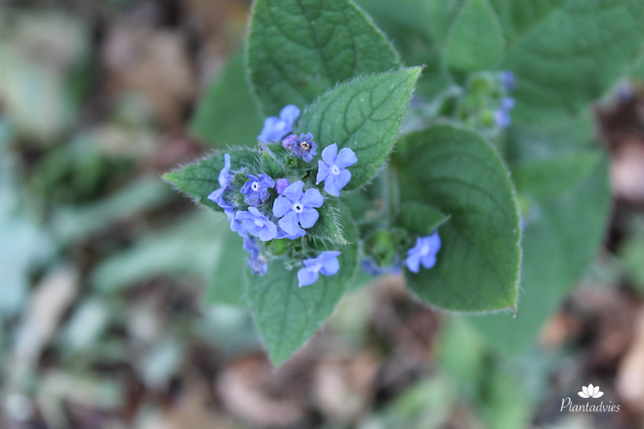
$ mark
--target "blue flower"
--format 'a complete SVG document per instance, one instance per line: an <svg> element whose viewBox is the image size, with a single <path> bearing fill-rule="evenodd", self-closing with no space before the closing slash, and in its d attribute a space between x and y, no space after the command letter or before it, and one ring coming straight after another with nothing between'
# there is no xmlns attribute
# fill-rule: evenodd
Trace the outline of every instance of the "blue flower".
<svg viewBox="0 0 644 429"><path fill-rule="evenodd" d="M316 258L303 260L304 267L298 271L298 275L299 287L307 286L317 281L320 273L326 276L331 276L337 274L339 267L339 262L336 258L342 253L338 251L324 251Z"/></svg>
<svg viewBox="0 0 644 429"><path fill-rule="evenodd" d="M294 124L300 114L300 111L298 107L294 105L287 105L280 111L280 117L270 117L266 118L263 129L257 139L263 143L268 143L271 141L278 141L291 132Z"/></svg>
<svg viewBox="0 0 644 429"><path fill-rule="evenodd" d="M314 136L310 133L300 134L299 138L296 134L292 134L285 138L282 143L284 147L288 149L297 157L301 157L306 162L310 162L317 153L316 149L317 147L316 143L312 140Z"/></svg>
<svg viewBox="0 0 644 429"><path fill-rule="evenodd" d="M429 237L418 237L415 246L407 252L408 256L406 260L406 264L409 270L415 273L419 272L420 265L422 262L423 268L430 269L436 264L436 255L440 249L441 245L441 241L437 231Z"/></svg>
<svg viewBox="0 0 644 429"><path fill-rule="evenodd" d="M277 234L275 238L278 239L289 238L287 239L294 240L300 238L306 235L306 233L304 229L299 229L298 233L297 233L293 235L286 233L282 228L278 226Z"/></svg>
<svg viewBox="0 0 644 429"><path fill-rule="evenodd" d="M254 239L244 235L243 240L243 249L247 252L248 252L251 257L255 257L260 254L260 249L258 245Z"/></svg>
<svg viewBox="0 0 644 429"><path fill-rule="evenodd" d="M501 82L505 88L509 91L514 91L516 87L516 81L514 73L512 71L508 70L509 71L504 71L501 75Z"/></svg>
<svg viewBox="0 0 644 429"><path fill-rule="evenodd" d="M268 261L264 255L258 255L255 257L247 258L247 264L251 269L254 274L261 276L265 275L268 269Z"/></svg>
<svg viewBox="0 0 644 429"><path fill-rule="evenodd" d="M277 232L277 228L275 224L269 220L254 207L249 207L247 211L237 212L234 219L242 222L242 225L245 231L258 238L262 241L268 241L276 237Z"/></svg>
<svg viewBox="0 0 644 429"><path fill-rule="evenodd" d="M232 210L232 206L223 199L223 194L230 184L230 158L229 154L224 154L224 160L225 164L218 176L218 181L220 186L221 187L209 194L207 198L219 205L224 211L228 210Z"/></svg>
<svg viewBox="0 0 644 429"><path fill-rule="evenodd" d="M322 160L318 160L319 168L316 180L316 184L325 181L324 190L331 195L335 196L339 196L339 191L344 188L351 178L351 173L345 168L352 166L357 162L357 158L354 152L349 148L343 148L338 152L338 145L335 143L325 148L322 152Z"/></svg>
<svg viewBox="0 0 644 429"><path fill-rule="evenodd" d="M267 273L268 266L268 262L265 256L260 254L260 249L255 240L255 239L245 236L243 240L243 249L248 252L250 256L247 260L247 264L251 269L254 274L262 276Z"/></svg>
<svg viewBox="0 0 644 429"><path fill-rule="evenodd" d="M231 208L224 211L230 224L230 227L233 232L237 232L240 236L245 237L246 233L241 221L236 218L235 211Z"/></svg>
<svg viewBox="0 0 644 429"><path fill-rule="evenodd" d="M249 174L245 177L251 180L245 183L241 189L241 193L245 195L244 200L247 204L255 206L265 201L270 197L268 189L274 187L275 183L272 178L265 174L261 174L259 177L254 175Z"/></svg>
<svg viewBox="0 0 644 429"><path fill-rule="evenodd" d="M302 233L302 228L307 229L313 227L319 217L319 213L314 209L321 207L325 200L318 190L313 188L303 192L302 189L304 185L302 181L297 181L286 188L283 195L276 198L273 207L273 213L275 217L280 218L279 225L288 235L294 236Z"/></svg>
<svg viewBox="0 0 644 429"><path fill-rule="evenodd" d="M501 101L500 107L495 113L495 122L499 128L507 128L511 123L510 110L514 108L515 104L515 100L510 97L504 97Z"/></svg>
<svg viewBox="0 0 644 429"><path fill-rule="evenodd" d="M285 178L281 178L276 181L276 183L275 188L278 195L283 195L283 194L285 190L290 184L290 182Z"/></svg>
<svg viewBox="0 0 644 429"><path fill-rule="evenodd" d="M361 264L362 268L365 272L374 276L379 276L385 274L392 274L397 275L400 271L400 261L396 262L393 266L389 267L381 267L376 264L373 260L369 259L364 259Z"/></svg>

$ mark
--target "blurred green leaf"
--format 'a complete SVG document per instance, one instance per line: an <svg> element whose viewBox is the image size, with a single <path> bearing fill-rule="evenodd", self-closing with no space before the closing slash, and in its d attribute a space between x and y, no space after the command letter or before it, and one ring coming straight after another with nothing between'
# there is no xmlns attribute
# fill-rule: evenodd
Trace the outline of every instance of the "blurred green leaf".
<svg viewBox="0 0 644 429"><path fill-rule="evenodd" d="M109 293L116 292L140 282L156 276L187 276L196 277L204 280L210 278L213 264L219 253L223 251L222 244L223 233L229 228L225 216L201 210L197 213L185 217L176 225L163 231L153 231L141 237L132 248L117 253L101 262L90 275L90 284L101 292Z"/></svg>
<svg viewBox="0 0 644 429"><path fill-rule="evenodd" d="M237 145L253 147L257 144L257 136L261 131L263 123L259 116L247 82L243 52L240 51L230 58L223 71L215 78L198 104L197 109L190 125L191 132L200 139L216 147L221 148L232 145Z"/></svg>
<svg viewBox="0 0 644 429"><path fill-rule="evenodd" d="M576 188L594 169L602 158L602 153L589 151L566 154L561 156L517 164L511 166L512 178L518 192L525 192L541 198L556 197Z"/></svg>
<svg viewBox="0 0 644 429"><path fill-rule="evenodd" d="M350 0L338 0L331 2L321 2L314 0L259 0L254 3L248 41L248 66L252 85L266 115L277 115L286 104L294 104L302 109L340 82L364 74L387 71L400 66L398 55L382 33L376 28L368 17Z"/></svg>
<svg viewBox="0 0 644 429"><path fill-rule="evenodd" d="M450 216L445 215L433 207L425 204L415 203L404 203L400 210L400 221L401 225L411 232L423 235L430 235L434 230L447 221L448 221Z"/></svg>
<svg viewBox="0 0 644 429"><path fill-rule="evenodd" d="M610 206L610 197L606 157L602 157L591 173L574 188L555 198L531 198L523 216L524 227L522 244L523 252L520 305L516 317L504 314L489 315L484 318L477 318L476 323L485 335L491 345L501 352L509 354L517 354L531 347L544 323L579 279L597 253L604 237ZM519 159L523 162L550 157L566 156L577 151L597 150L592 137L592 125L583 118L562 126L573 131L568 133L545 129L540 130L516 128L510 142L514 159Z"/></svg>
<svg viewBox="0 0 644 429"><path fill-rule="evenodd" d="M501 27L494 10L488 0L465 0L451 26L446 47L448 64L452 68L463 71L472 71L481 70L493 64L502 58L504 46L504 41Z"/></svg>
<svg viewBox="0 0 644 429"><path fill-rule="evenodd" d="M86 236L105 230L115 223L132 217L144 211L153 209L167 202L173 197L173 193L161 179L157 177L140 178L131 183L124 189L113 195L101 200L96 203L82 207L62 207L55 210L51 223L52 231L57 240L63 243L69 243L81 239Z"/></svg>

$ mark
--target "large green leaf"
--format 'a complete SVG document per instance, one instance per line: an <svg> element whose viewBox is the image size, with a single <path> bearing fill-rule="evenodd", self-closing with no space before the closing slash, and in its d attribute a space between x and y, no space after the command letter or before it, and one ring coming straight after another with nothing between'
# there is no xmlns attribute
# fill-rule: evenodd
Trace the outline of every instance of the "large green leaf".
<svg viewBox="0 0 644 429"><path fill-rule="evenodd" d="M400 124L421 69L417 67L402 69L392 72L358 78L338 86L324 95L306 110L302 116L299 131L312 133L319 147L318 152L336 142L340 148L349 147L355 152L358 162L350 168L353 177L345 189L355 189L363 185L375 175L389 154L395 142Z"/></svg>
<svg viewBox="0 0 644 429"><path fill-rule="evenodd" d="M248 64L253 88L261 103L265 114L276 116L284 105L293 104L304 107L337 83L365 73L383 72L400 66L397 53L371 21L351 0L320 1L316 0L257 0L253 8L248 41Z"/></svg>
<svg viewBox="0 0 644 429"><path fill-rule="evenodd" d="M452 26L447 44L447 59L449 66L455 69L465 71L473 71L482 69L491 65L502 57L504 45L504 41L501 26L494 11L487 0L466 0L456 16Z"/></svg>
<svg viewBox="0 0 644 429"><path fill-rule="evenodd" d="M509 2L498 0L494 2L510 41L504 66L514 71L518 84L515 96L518 102L512 116L518 122L541 122L560 118L578 112L599 96L614 82L629 70L643 46L644 26L644 3L640 0L571 0L555 2L539 2L537 7L531 8L532 2L525 0L516 0Z"/></svg>
<svg viewBox="0 0 644 429"><path fill-rule="evenodd" d="M349 286L356 272L359 252L357 230L346 209L341 211L341 221L346 239L353 244L331 248L341 251L339 272L334 276L329 277L321 275L319 280L311 285L302 288L298 287L297 269L288 270L282 260L276 260L270 264L266 275L259 277L247 272L248 277L246 295L258 332L274 364L279 365L287 359L315 333L332 313Z"/></svg>
<svg viewBox="0 0 644 429"><path fill-rule="evenodd" d="M602 156L589 173L577 185L558 195L534 193L526 191L522 196L527 205L524 209L523 223L524 227L521 293L518 312L516 318L501 314L476 319L476 323L491 344L501 351L514 354L524 351L532 345L545 322L579 279L597 253L605 233L609 213L610 199L606 157ZM591 151L598 152L598 148L593 138L594 130L593 118L590 110L574 120L552 127L513 127L509 134L509 157L511 162L523 165L538 163L558 162L562 159L573 159L577 156L583 157Z"/></svg>
<svg viewBox="0 0 644 429"><path fill-rule="evenodd" d="M394 162L400 176L400 188L405 200L422 202L437 208L443 213L452 216L450 220L438 229L443 243L435 267L417 274L407 273L408 286L424 301L446 309L464 311L484 311L516 308L517 292L521 254L519 220L514 192L507 169L491 144L475 132L449 125L436 125L428 130L410 134L400 141Z"/></svg>
<svg viewBox="0 0 644 429"><path fill-rule="evenodd" d="M434 35L433 26L429 24L432 14L429 2L414 0L398 0L394 2L390 0L359 0L358 2L373 19L378 27L382 29L392 41L407 66L424 65L423 73L419 79L417 91L422 95L431 99L453 83L441 51L441 46Z"/></svg>
<svg viewBox="0 0 644 429"><path fill-rule="evenodd" d="M215 155L174 171L164 174L163 178L185 193L197 202L210 208L217 211L223 211L217 204L207 198L208 195L220 187L218 180L219 173L224 166L224 151ZM242 167L257 166L259 161L258 160L257 152L249 149L231 149L225 152L230 155L231 161L231 170L235 170Z"/></svg>
<svg viewBox="0 0 644 429"><path fill-rule="evenodd" d="M581 151L560 156L512 165L511 168L513 181L519 193L526 192L539 197L555 197L575 188L592 172L602 157L602 154L597 151Z"/></svg>
<svg viewBox="0 0 644 429"><path fill-rule="evenodd" d="M197 106L195 114L190 125L190 130L195 136L216 147L222 148L231 145L253 146L257 144L256 137L262 129L262 122L258 114L256 106L247 83L243 52L239 52L233 56L220 74L211 84Z"/></svg>
<svg viewBox="0 0 644 429"><path fill-rule="evenodd" d="M607 176L607 164L605 157L595 168L590 176L574 189L554 199L536 200L526 216L522 244L524 249L522 268L521 297L516 317L504 314L497 314L477 319L476 324L491 344L504 353L515 354L524 351L533 345L546 320L557 308L565 296L579 279L597 253L605 233L610 197Z"/></svg>

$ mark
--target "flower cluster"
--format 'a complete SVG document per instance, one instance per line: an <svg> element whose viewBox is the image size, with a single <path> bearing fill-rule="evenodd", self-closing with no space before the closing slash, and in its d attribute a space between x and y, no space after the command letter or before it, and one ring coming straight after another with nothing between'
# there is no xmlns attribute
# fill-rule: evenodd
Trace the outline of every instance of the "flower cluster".
<svg viewBox="0 0 644 429"><path fill-rule="evenodd" d="M249 253L248 264L254 274L263 275L267 272L270 258L280 255L270 243L274 240L296 240L306 236L308 230L314 227L320 217L319 209L326 203L321 191L336 197L351 179L351 172L347 169L358 161L354 152L349 148L339 149L335 143L325 148L317 164L312 162L317 154L317 146L311 133L290 134L300 112L296 106L290 105L281 110L280 117L268 117L258 138L262 152L254 165L241 165L233 169L230 162L236 163L228 153L224 154L224 165L218 176L219 187L207 196L224 211L230 223L230 228L244 238L244 249ZM300 258L297 263L303 265L298 274L299 286L306 286L316 282L320 275L333 276L339 271L338 251L318 252L307 247L303 241L296 251ZM264 168L262 163L263 155L273 158L273 168ZM317 256L309 258L314 252Z"/></svg>
<svg viewBox="0 0 644 429"><path fill-rule="evenodd" d="M504 96L501 100L499 108L494 113L494 118L498 128L507 128L511 123L510 111L515 107L515 101L512 97ZM501 74L500 79L503 88L508 92L514 91L516 87L516 82L515 77L512 71L506 71Z"/></svg>

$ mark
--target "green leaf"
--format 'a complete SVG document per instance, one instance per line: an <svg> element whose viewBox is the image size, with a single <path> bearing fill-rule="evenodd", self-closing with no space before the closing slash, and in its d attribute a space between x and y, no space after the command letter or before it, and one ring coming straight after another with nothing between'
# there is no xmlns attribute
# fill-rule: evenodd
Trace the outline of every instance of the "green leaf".
<svg viewBox="0 0 644 429"><path fill-rule="evenodd" d="M222 247L224 250L219 254L213 271L204 291L203 302L208 305L217 304L226 304L237 307L243 307L245 303L243 297L244 292L242 278L245 270L247 266L246 262L248 255L244 250L242 244L242 239L237 233L230 231L226 231L222 241Z"/></svg>
<svg viewBox="0 0 644 429"><path fill-rule="evenodd" d="M515 318L500 314L477 319L476 323L492 346L505 353L516 354L526 350L532 345L546 320L557 308L586 269L597 253L604 236L610 209L610 194L608 180L608 163L605 155L589 174L574 188L554 198L537 197L527 193L529 206L524 209L523 221L524 225L521 295L519 310ZM592 108L577 118L548 127L518 126L511 128L508 137L508 151L510 162L526 164L546 159L554 159L597 151L600 147L594 139L595 129Z"/></svg>
<svg viewBox="0 0 644 429"><path fill-rule="evenodd" d="M288 270L280 259L270 263L267 274L261 277L250 274L247 269L246 297L258 331L273 363L279 365L286 360L310 338L333 312L338 303L347 290L356 272L359 251L357 230L347 210L343 208L341 212L341 220L347 240L353 244L331 248L343 252L339 258L340 270L335 276L326 276L320 275L320 279L312 285L300 288L297 279L298 268Z"/></svg>
<svg viewBox="0 0 644 429"><path fill-rule="evenodd" d="M540 159L511 166L513 180L518 192L526 192L532 195L546 198L559 196L577 187L594 169L602 157L599 152L579 152L551 158Z"/></svg>
<svg viewBox="0 0 644 429"><path fill-rule="evenodd" d="M350 0L319 1L315 0L257 0L253 8L248 41L248 67L254 91L261 102L265 115L277 115L286 104L294 104L302 108L340 82L364 74L387 71L400 66L397 53L367 16Z"/></svg>
<svg viewBox="0 0 644 429"><path fill-rule="evenodd" d="M476 319L476 324L491 345L501 352L513 355L523 352L533 345L546 320L560 305L562 300L579 279L597 253L605 233L610 204L610 195L608 181L607 161L604 157L590 175L574 189L554 199L539 200L526 215L522 242L523 250L521 297L519 310L514 318L506 314L498 314Z"/></svg>
<svg viewBox="0 0 644 429"><path fill-rule="evenodd" d="M432 17L429 1L407 0L399 0L395 2L388 0L359 0L358 2L372 18L376 24L387 35L401 55L402 59L407 66L424 65L423 73L417 84L417 91L428 98L433 98L453 83L442 52L442 48L434 34L432 25L427 25Z"/></svg>
<svg viewBox="0 0 644 429"><path fill-rule="evenodd" d="M450 67L462 71L474 71L483 69L491 65L502 57L504 45L502 30L495 13L487 0L467 0L461 7L451 27L447 44L447 60Z"/></svg>
<svg viewBox="0 0 644 429"><path fill-rule="evenodd" d="M608 2L601 0L573 0L550 2L541 2L530 12L533 2L526 0L517 0L510 2L495 0L494 3L509 40L509 44L504 67L513 70L517 78L517 90L513 96L517 99L517 105L513 112L513 119L518 123L541 123L559 119L584 109L588 104L601 95L610 85L627 72L641 51L644 32L644 3L640 0L616 0Z"/></svg>
<svg viewBox="0 0 644 429"><path fill-rule="evenodd" d="M355 153L359 162L349 168L353 176L345 189L350 190L359 188L372 178L381 167L394 145L402 118L407 108L412 91L421 69L417 67L402 69L397 71L358 78L338 86L324 95L306 110L302 116L299 131L312 133L318 146L318 152L336 142L339 148L350 147Z"/></svg>
<svg viewBox="0 0 644 429"><path fill-rule="evenodd" d="M402 206L401 210L400 221L401 225L411 232L423 235L429 235L442 224L449 220L450 216L445 215L435 208L425 204L413 203L407 203Z"/></svg>
<svg viewBox="0 0 644 429"><path fill-rule="evenodd" d="M197 106L196 111L190 125L190 130L193 135L215 147L223 148L230 145L237 145L253 147L257 144L257 136L261 131L263 124L258 114L257 109L246 80L243 52L238 52L229 60L224 69L211 84Z"/></svg>
<svg viewBox="0 0 644 429"><path fill-rule="evenodd" d="M218 180L219 173L224 166L224 153L222 152L188 166L165 174L163 176L164 180L168 181L199 203L217 211L223 211L217 204L207 198L208 195L220 187ZM231 161L231 170L235 170L245 166L253 166L258 164L258 157L257 152L249 149L231 149L225 152L230 155Z"/></svg>
<svg viewBox="0 0 644 429"><path fill-rule="evenodd" d="M393 160L400 177L401 194L406 201L419 201L438 208L442 212L451 216L451 220L439 229L442 243L435 268L406 274L408 285L423 301L446 309L464 311L484 311L516 308L521 252L519 244L520 236L519 220L513 187L508 172L499 156L489 142L475 132L449 125L436 125L430 129L405 136L399 143L399 150Z"/></svg>
<svg viewBox="0 0 644 429"><path fill-rule="evenodd" d="M312 228L306 230L307 236L314 240L320 240L324 242L329 242L335 244L348 244L344 237L340 221L339 222L340 212L338 201L327 196L323 206L317 209L319 216L318 220Z"/></svg>

